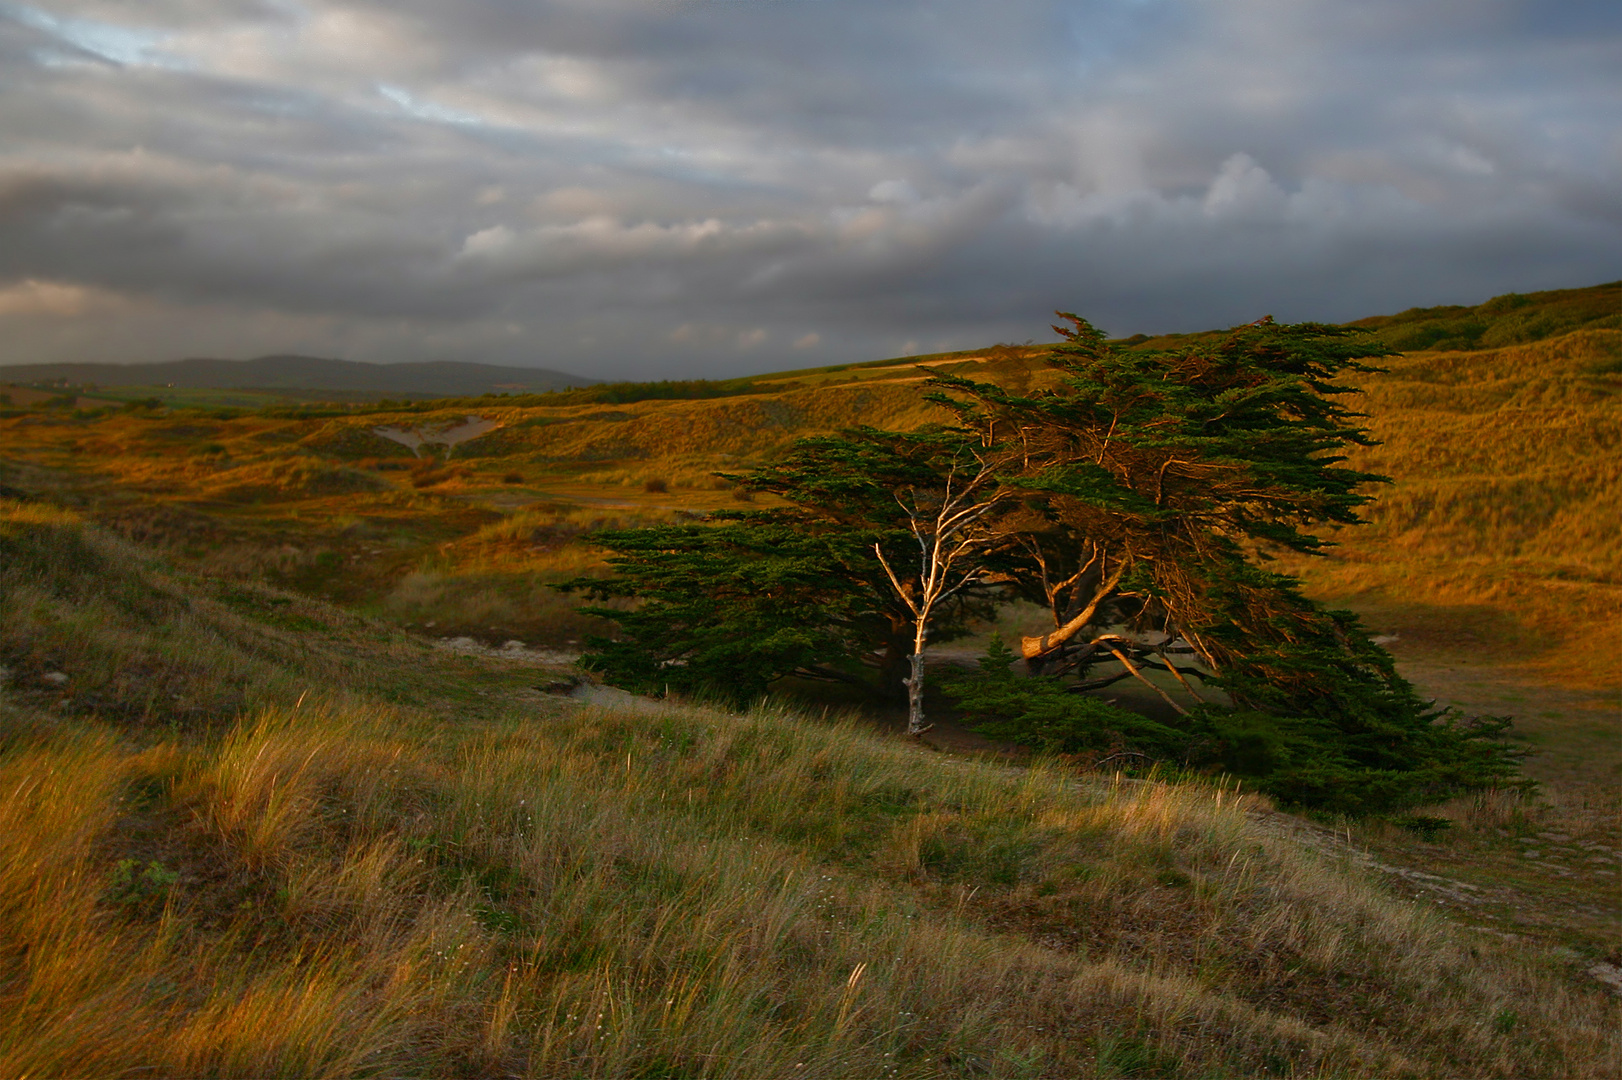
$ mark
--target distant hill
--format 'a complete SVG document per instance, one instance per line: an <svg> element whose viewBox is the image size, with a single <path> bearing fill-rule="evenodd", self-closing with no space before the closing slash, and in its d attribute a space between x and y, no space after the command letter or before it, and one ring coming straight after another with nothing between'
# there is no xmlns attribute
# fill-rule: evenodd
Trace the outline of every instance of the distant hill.
<svg viewBox="0 0 1622 1080"><path fill-rule="evenodd" d="M359 393L398 398L441 398L506 392L525 393L595 385L598 380L542 368L526 368L452 361L379 364L295 355L271 355L249 360L206 359L201 358L142 364L63 363L0 366L0 381L28 384L61 382L102 387L168 387L195 389L333 391L351 395Z"/></svg>

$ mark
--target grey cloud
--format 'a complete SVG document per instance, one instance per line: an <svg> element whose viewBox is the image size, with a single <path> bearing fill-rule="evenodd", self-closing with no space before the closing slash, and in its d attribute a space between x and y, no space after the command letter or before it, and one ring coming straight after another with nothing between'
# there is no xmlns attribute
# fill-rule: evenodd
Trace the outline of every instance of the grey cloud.
<svg viewBox="0 0 1622 1080"><path fill-rule="evenodd" d="M1052 307L1076 308L1114 332L1198 327L1259 316L1332 318L1615 278L1622 263L1622 23L1613 4L1364 0L1007 0L1003 3L854 0L742 3L629 0L409 0L111 3L0 5L0 363L302 349L367 359L453 358L534 363L611 375L717 374L1040 336ZM144 45L71 60L99 40Z"/></svg>

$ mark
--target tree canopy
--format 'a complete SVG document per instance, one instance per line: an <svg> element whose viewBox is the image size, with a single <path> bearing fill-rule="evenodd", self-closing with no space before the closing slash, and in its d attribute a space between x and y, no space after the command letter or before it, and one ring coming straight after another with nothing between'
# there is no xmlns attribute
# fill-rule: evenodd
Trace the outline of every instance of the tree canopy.
<svg viewBox="0 0 1622 1080"><path fill-rule="evenodd" d="M743 701L787 674L856 680L875 668L877 689L911 688L913 728L922 727L921 692L927 641L952 635L998 600L1019 596L1047 607L1053 625L1020 641L1023 675L995 656L979 676L952 680L966 713L999 736L1061 749L1110 745L1182 765L1235 771L1296 802L1361 811L1413 802L1468 786L1512 782L1514 768L1499 722L1469 724L1428 707L1349 613L1324 610L1266 562L1279 550L1319 554L1322 526L1354 526L1380 477L1346 467L1344 449L1367 441L1342 376L1367 370L1390 350L1366 335L1336 327L1262 321L1168 352L1115 349L1084 319L1066 313L1039 389L1023 390L932 372L929 395L954 421L908 433L863 428L801 441L785 459L731 479L783 501L782 509L716 514L712 522L605 535L616 576L572 584L599 597L635 598L634 609L588 608L620 622L620 640L598 640L586 662L617 683L641 690L667 685ZM1179 718L1171 727L1103 709L1085 691L1135 677L1159 693Z"/></svg>

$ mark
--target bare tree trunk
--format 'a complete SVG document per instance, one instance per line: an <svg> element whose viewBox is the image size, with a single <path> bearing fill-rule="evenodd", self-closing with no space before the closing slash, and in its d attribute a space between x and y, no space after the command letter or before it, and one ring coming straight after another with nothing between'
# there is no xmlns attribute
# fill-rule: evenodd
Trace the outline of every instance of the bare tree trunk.
<svg viewBox="0 0 1622 1080"><path fill-rule="evenodd" d="M1089 624L1100 606L1111 594L1127 569L1127 564L1123 561L1108 581L1101 584L1083 610L1062 625L1046 634L1021 638L1021 654L1028 661L1056 650Z"/></svg>
<svg viewBox="0 0 1622 1080"><path fill-rule="evenodd" d="M910 675L906 680L908 692L908 735L918 736L929 730L931 726L925 723L923 708L923 697L925 681L925 651L927 639L926 618L919 618L916 624L917 628L914 643L914 650L910 660Z"/></svg>
<svg viewBox="0 0 1622 1080"><path fill-rule="evenodd" d="M918 570L904 583L877 542L872 547L896 594L913 616L914 634L909 676L905 681L908 692L908 734L917 736L930 729L923 715L924 665L930 622L940 604L977 579L982 569L977 560L988 542L979 522L999 506L1002 498L995 490L984 490L993 483L993 465L980 458L977 472L959 488L956 468L947 474L939 503L929 509L919 505L915 489L910 502L898 492L895 498L905 513L918 548ZM958 569L962 560L972 560L968 569Z"/></svg>

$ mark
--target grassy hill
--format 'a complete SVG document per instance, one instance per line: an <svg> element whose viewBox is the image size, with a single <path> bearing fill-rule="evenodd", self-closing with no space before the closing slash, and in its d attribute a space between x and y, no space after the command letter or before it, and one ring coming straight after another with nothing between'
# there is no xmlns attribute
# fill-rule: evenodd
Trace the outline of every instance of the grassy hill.
<svg viewBox="0 0 1622 1080"><path fill-rule="evenodd" d="M1622 281L1587 288L1502 295L1476 306L1449 306L1411 309L1395 315L1370 317L1348 324L1370 330L1393 347L1403 351L1466 351L1527 344L1587 329L1622 330Z"/></svg>
<svg viewBox="0 0 1622 1080"><path fill-rule="evenodd" d="M1468 929L1375 883L1364 868L1256 801L1219 787L1114 782L936 755L856 726L768 710L736 716L667 704L628 711L580 705L535 691L547 669L455 656L387 624L265 585L191 576L53 506L0 499L0 974L0 1070L7 1075L400 1075L850 1077L1613 1075L1622 1067L1616 1001L1580 972L1591 958ZM1482 831L1515 826L1483 807Z"/></svg>
<svg viewBox="0 0 1622 1080"><path fill-rule="evenodd" d="M1343 596L1363 594L1375 605L1456 608L1460 629L1500 660L1533 663L1560 677L1616 688L1617 676L1611 650L1589 648L1587 642L1616 639L1622 626L1622 329L1582 330L1543 341L1472 352L1412 353L1389 361L1387 374L1365 379L1361 406L1380 445L1354 455L1355 464L1396 479L1368 512L1369 525L1337 534L1341 547L1328 559L1302 568L1319 588Z"/></svg>

